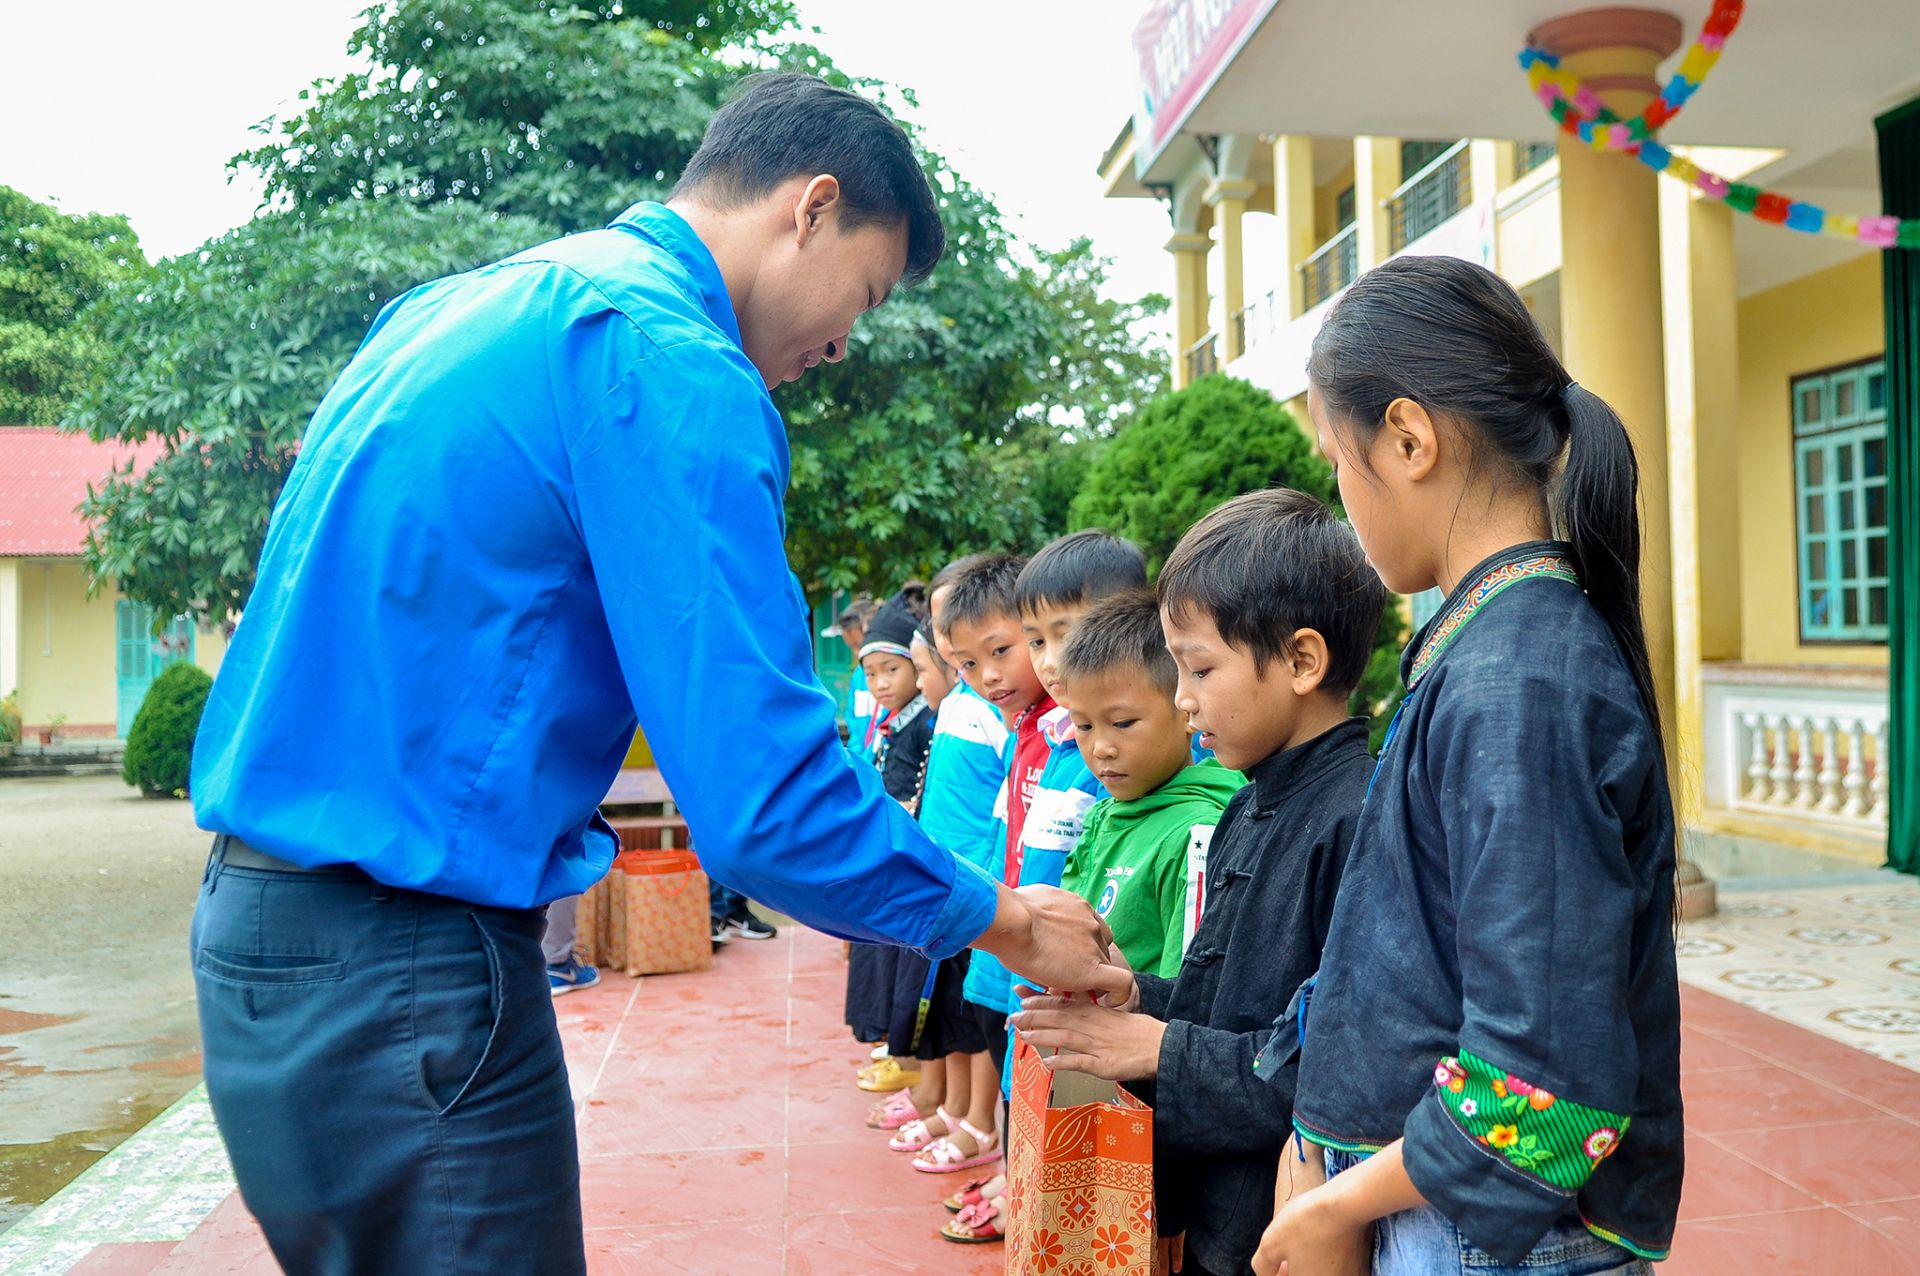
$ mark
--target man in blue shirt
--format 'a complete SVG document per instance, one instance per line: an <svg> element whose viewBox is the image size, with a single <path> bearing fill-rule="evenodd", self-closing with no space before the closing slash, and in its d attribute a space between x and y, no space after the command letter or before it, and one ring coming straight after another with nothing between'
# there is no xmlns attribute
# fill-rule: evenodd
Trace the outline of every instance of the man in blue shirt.
<svg viewBox="0 0 1920 1276"><path fill-rule="evenodd" d="M1062 892L1012 891L933 845L839 745L832 703L812 674L805 608L782 552L788 445L767 389L843 356L854 318L933 269L945 245L933 194L897 124L863 99L805 76L760 77L717 114L668 205L637 204L604 230L572 236L410 292L387 306L315 414L269 527L255 589L204 712L191 781L199 822L217 835L192 935L209 1094L244 1197L288 1273L431 1271L580 1273L584 1264L572 1103L539 948L544 904L587 888L609 868L616 841L596 811L639 722L711 871L758 900L834 934L948 955L974 944L1042 985L1119 990L1126 976L1105 962L1110 937L1085 903Z"/></svg>

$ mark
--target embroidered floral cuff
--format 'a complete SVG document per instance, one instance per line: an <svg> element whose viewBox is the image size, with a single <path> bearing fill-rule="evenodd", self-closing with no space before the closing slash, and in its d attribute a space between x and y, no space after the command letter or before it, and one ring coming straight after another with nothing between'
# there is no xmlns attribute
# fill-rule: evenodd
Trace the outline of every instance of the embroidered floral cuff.
<svg viewBox="0 0 1920 1276"><path fill-rule="evenodd" d="M1565 1193L1575 1192L1583 1186L1597 1165L1612 1153L1627 1130L1630 1117L1585 1106L1556 1096L1463 1050L1456 1056L1444 1058L1436 1065L1434 1080L1444 1106L1467 1136L1505 1159L1511 1166Z"/></svg>

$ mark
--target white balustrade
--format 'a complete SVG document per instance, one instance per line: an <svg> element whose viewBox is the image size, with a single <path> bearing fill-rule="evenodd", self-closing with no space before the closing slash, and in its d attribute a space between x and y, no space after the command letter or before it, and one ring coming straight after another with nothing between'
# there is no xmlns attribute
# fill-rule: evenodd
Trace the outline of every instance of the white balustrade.
<svg viewBox="0 0 1920 1276"><path fill-rule="evenodd" d="M1886 769L1888 718L1884 673L1874 670L1806 669L1731 665L1707 667L1705 784L1709 806L1849 827L1865 834L1884 829L1888 821Z"/></svg>

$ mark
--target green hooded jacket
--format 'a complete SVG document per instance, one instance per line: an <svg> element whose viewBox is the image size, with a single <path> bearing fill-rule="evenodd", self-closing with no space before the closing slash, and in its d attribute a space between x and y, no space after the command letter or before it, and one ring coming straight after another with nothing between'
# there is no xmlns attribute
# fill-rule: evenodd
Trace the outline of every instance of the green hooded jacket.
<svg viewBox="0 0 1920 1276"><path fill-rule="evenodd" d="M1242 775L1210 759L1184 768L1156 790L1129 802L1106 797L1094 805L1064 869L1062 887L1086 898L1109 923L1117 945L1135 970L1172 978L1179 972L1185 948L1189 853L1196 827L1210 832L1230 799L1246 782Z"/></svg>

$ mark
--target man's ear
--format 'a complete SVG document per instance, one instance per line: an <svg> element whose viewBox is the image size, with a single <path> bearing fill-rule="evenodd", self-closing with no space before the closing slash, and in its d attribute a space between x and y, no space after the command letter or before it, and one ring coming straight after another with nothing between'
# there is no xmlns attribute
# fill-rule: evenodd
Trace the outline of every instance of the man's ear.
<svg viewBox="0 0 1920 1276"><path fill-rule="evenodd" d="M1392 401L1386 410L1382 432L1387 452L1386 462L1408 481L1420 481L1432 473L1439 460L1439 432L1428 410L1414 400L1402 397ZM1381 440L1376 438L1375 447L1381 446Z"/></svg>
<svg viewBox="0 0 1920 1276"><path fill-rule="evenodd" d="M814 176L806 185L793 207L794 224L798 245L803 246L824 226L830 215L837 215L841 194L838 179L828 173Z"/></svg>

